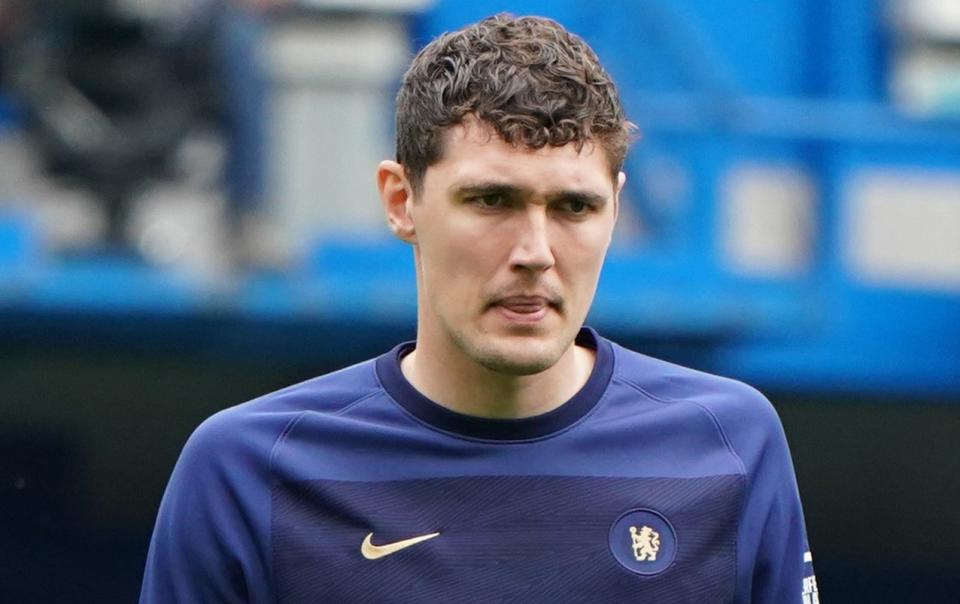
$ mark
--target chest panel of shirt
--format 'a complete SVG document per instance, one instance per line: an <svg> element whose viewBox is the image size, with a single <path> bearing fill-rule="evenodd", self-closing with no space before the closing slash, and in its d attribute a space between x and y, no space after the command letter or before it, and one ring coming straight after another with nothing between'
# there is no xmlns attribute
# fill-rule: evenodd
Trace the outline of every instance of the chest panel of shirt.
<svg viewBox="0 0 960 604"><path fill-rule="evenodd" d="M725 475L697 478L629 478L557 476L483 476L368 482L317 480L275 484L272 495L272 559L280 602L580 602L584 601L715 602L731 602L736 570L736 531L743 484L741 475ZM611 528L624 513L636 509L654 510L670 523L675 535L664 535L664 548L674 547L674 561L660 573L647 576L628 571L612 556L611 539L630 539L629 534L611 534ZM376 543L392 543L437 532L439 536L372 561L361 556L361 542L372 532Z"/></svg>

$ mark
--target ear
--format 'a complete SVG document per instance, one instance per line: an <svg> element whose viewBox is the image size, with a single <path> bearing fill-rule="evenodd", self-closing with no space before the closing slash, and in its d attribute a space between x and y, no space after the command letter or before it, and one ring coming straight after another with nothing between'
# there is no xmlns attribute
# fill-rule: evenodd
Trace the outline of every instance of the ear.
<svg viewBox="0 0 960 604"><path fill-rule="evenodd" d="M416 243L415 227L412 219L410 206L413 202L412 189L405 173L404 167L395 161L385 160L380 163L377 170L377 184L389 228L400 239L409 243Z"/></svg>
<svg viewBox="0 0 960 604"><path fill-rule="evenodd" d="M622 170L618 174L614 198L614 221L616 222L619 216L620 204L620 196L626 181L626 175Z"/></svg>

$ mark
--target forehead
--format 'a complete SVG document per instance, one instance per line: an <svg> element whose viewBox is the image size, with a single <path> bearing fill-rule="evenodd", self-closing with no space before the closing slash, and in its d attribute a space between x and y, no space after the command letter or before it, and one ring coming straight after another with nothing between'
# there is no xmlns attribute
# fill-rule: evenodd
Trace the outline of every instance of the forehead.
<svg viewBox="0 0 960 604"><path fill-rule="evenodd" d="M591 189L599 193L608 193L614 184L608 159L599 145L588 142L579 149L573 143L560 147L547 146L537 149L517 147L506 142L490 127L474 119L451 127L444 132L442 158L427 169L425 179L450 186L473 181L506 181L514 185L533 190L568 189Z"/></svg>

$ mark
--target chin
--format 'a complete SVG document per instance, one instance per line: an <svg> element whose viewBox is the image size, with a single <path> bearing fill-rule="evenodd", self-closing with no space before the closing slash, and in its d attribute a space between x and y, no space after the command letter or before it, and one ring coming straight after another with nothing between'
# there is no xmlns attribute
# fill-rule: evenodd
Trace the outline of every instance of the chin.
<svg viewBox="0 0 960 604"><path fill-rule="evenodd" d="M557 360L550 358L518 358L505 355L490 355L488 356L474 359L480 364L491 371L503 374L520 376L537 374L547 370L555 364Z"/></svg>
<svg viewBox="0 0 960 604"><path fill-rule="evenodd" d="M554 366L560 359L569 346L552 338L547 341L521 337L508 337L502 338L491 338L487 341L480 341L462 347L471 358L480 365L492 371L509 375L531 375L540 373Z"/></svg>

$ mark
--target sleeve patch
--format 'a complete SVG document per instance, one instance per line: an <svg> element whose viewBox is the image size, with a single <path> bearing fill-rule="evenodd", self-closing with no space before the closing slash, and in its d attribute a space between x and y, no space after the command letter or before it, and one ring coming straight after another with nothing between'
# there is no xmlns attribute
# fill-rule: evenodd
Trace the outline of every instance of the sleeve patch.
<svg viewBox="0 0 960 604"><path fill-rule="evenodd" d="M820 604L817 585L812 564L812 553L808 551L803 554L803 562L807 567L805 571L805 576L803 580L802 604Z"/></svg>

